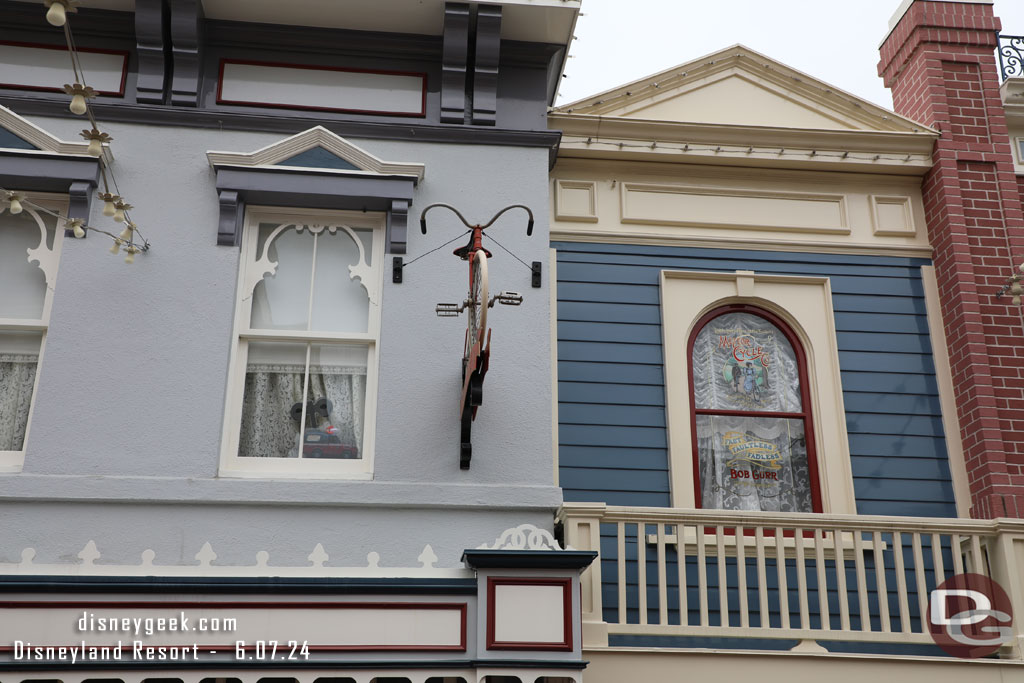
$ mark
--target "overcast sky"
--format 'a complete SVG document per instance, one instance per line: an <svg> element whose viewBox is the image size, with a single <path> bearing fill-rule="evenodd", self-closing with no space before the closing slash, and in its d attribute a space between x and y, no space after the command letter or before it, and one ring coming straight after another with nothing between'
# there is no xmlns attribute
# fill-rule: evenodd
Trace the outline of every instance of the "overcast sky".
<svg viewBox="0 0 1024 683"><path fill-rule="evenodd" d="M887 33L888 22L901 0L583 0L580 16L557 104L568 103L658 72L740 42L783 63L891 110L893 100L877 74L878 46ZM995 0L995 12L1002 20L1003 34L1024 35L1024 0Z"/></svg>

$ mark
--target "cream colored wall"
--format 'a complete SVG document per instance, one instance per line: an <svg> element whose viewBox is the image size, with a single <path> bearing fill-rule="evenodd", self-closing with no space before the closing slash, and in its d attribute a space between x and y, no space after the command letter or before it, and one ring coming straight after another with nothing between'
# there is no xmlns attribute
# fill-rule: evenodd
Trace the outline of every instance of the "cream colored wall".
<svg viewBox="0 0 1024 683"><path fill-rule="evenodd" d="M918 177L762 169L573 159L562 158L552 174L552 239L654 243L743 248L755 245L766 249L867 253L930 257Z"/></svg>

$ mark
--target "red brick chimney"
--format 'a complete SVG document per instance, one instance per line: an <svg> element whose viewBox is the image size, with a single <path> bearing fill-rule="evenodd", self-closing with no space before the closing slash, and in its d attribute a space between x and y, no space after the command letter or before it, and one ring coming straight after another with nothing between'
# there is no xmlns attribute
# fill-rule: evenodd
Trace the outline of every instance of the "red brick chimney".
<svg viewBox="0 0 1024 683"><path fill-rule="evenodd" d="M1024 258L1024 218L999 85L995 54L1000 21L994 15L991 0L915 0L905 3L897 13L896 24L882 45L878 71L893 94L896 112L934 128L942 133L934 149L934 165L923 181L924 204L939 290L971 495L971 514L973 518L1024 517L1024 308L1011 304L1009 295L997 299L994 295Z"/></svg>

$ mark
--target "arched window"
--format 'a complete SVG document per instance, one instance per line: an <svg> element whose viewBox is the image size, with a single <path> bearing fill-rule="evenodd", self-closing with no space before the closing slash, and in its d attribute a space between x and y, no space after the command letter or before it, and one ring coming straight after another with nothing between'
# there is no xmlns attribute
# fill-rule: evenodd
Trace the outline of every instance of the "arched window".
<svg viewBox="0 0 1024 683"><path fill-rule="evenodd" d="M805 354L796 336L783 320L765 310L741 303L713 309L698 321L689 340L691 425L696 506L705 508L786 512L821 512L821 504Z"/></svg>

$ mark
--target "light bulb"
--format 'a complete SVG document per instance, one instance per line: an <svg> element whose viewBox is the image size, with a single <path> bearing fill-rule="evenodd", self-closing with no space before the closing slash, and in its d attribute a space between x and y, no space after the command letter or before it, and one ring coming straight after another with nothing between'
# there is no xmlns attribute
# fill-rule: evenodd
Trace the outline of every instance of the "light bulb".
<svg viewBox="0 0 1024 683"><path fill-rule="evenodd" d="M73 232L74 236L79 239L83 238L86 234L80 222L76 222L74 225Z"/></svg>
<svg viewBox="0 0 1024 683"><path fill-rule="evenodd" d="M125 258L125 264L134 264L134 251L130 247L127 251L127 254Z"/></svg>
<svg viewBox="0 0 1024 683"><path fill-rule="evenodd" d="M46 14L46 20L52 25L56 27L61 27L65 25L66 21L66 10L64 4L58 0L55 0L50 6Z"/></svg>
<svg viewBox="0 0 1024 683"><path fill-rule="evenodd" d="M115 255L119 253L119 242L115 240L110 250L110 253Z"/></svg>
<svg viewBox="0 0 1024 683"><path fill-rule="evenodd" d="M130 242L132 235L132 227L126 226L124 230L120 233L119 237L126 242Z"/></svg>
<svg viewBox="0 0 1024 683"><path fill-rule="evenodd" d="M80 94L75 94L72 98L69 108L71 112L78 115L82 115L86 113L86 101L84 96Z"/></svg>
<svg viewBox="0 0 1024 683"><path fill-rule="evenodd" d="M9 210L12 215L16 215L21 213L23 209L20 199L17 195L11 195L9 198Z"/></svg>
<svg viewBox="0 0 1024 683"><path fill-rule="evenodd" d="M123 222L126 220L125 213L123 208L116 208L113 218L115 222Z"/></svg>
<svg viewBox="0 0 1024 683"><path fill-rule="evenodd" d="M104 207L102 213L106 216L110 217L115 215L116 210L115 203L111 200L105 200Z"/></svg>
<svg viewBox="0 0 1024 683"><path fill-rule="evenodd" d="M91 138L88 144L87 153L92 156L97 157L101 156L103 151L102 144L100 140L96 138Z"/></svg>

